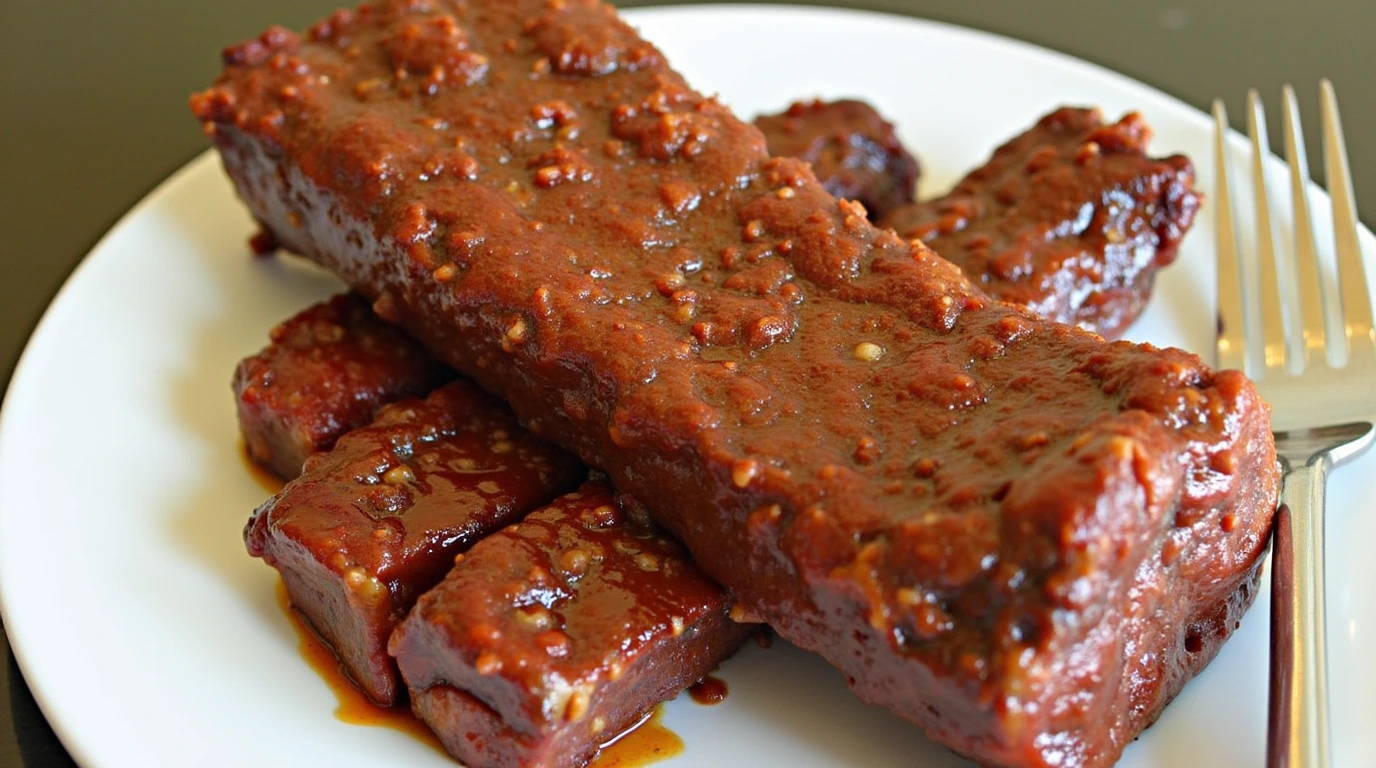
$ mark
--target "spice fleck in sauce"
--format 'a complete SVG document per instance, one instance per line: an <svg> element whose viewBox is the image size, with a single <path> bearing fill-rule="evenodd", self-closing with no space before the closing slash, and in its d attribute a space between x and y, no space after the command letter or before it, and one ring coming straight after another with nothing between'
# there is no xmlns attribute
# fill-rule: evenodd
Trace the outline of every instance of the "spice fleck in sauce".
<svg viewBox="0 0 1376 768"><path fill-rule="evenodd" d="M299 639L298 649L302 657L336 695L338 702L334 715L339 721L354 725L390 728L410 735L440 752L446 751L433 733L406 708L385 708L375 705L349 683L341 672L337 661L329 650L291 608L285 586L278 582L276 592L279 604L289 620ZM640 768L682 754L685 745L680 737L663 725L661 705L649 716L605 747L591 764L592 768ZM262 478L272 478L269 474L260 470Z"/></svg>
<svg viewBox="0 0 1376 768"><path fill-rule="evenodd" d="M690 697L697 703L703 705L714 705L723 701L728 693L728 687L724 680L709 675L693 685L688 690Z"/></svg>

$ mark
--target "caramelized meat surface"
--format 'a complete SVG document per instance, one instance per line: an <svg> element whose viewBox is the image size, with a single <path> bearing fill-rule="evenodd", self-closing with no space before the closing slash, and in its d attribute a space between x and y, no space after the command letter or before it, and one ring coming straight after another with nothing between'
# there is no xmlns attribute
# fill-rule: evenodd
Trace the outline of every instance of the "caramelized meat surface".
<svg viewBox="0 0 1376 768"><path fill-rule="evenodd" d="M316 305L279 324L271 331L269 347L239 363L233 378L239 424L250 457L285 480L297 476L305 459L313 453L329 449L341 434L370 422L379 406L406 397L426 394L453 374L401 331L379 320L364 301L353 295L341 295Z"/></svg>
<svg viewBox="0 0 1376 768"><path fill-rule="evenodd" d="M592 482L476 544L437 587L424 595L392 637L391 647L410 692L413 709L439 736L452 755L471 768L575 767L585 765L604 743L638 722L651 708L701 678L738 647L750 629L729 619L730 601L726 594L698 571L678 545L620 508L609 485Z"/></svg>
<svg viewBox="0 0 1376 768"><path fill-rule="evenodd" d="M1276 497L1275 455L1264 405L1240 373L1214 373L1187 352L1113 343L993 300L930 250L870 224L859 206L837 202L801 161L768 157L760 133L690 87L607 6L586 0L490 0L457 6L395 1L335 15L302 38L279 29L228 51L220 82L193 100L244 200L284 245L329 266L445 361L507 399L525 423L603 469L691 551L699 566L785 637L840 666L859 695L920 723L932 737L988 765L1107 766L1211 655L1250 593Z"/></svg>
<svg viewBox="0 0 1376 768"><path fill-rule="evenodd" d="M350 679L375 702L387 706L396 702L401 689L394 662L386 653L387 638L421 593L438 583L453 564L454 557L478 541L574 486L584 472L574 458L522 430L504 406L464 381L443 386L424 400L408 400L383 407L374 423L342 436L331 451L308 458L302 474L256 511L244 531L248 549L280 572L293 606L334 652Z"/></svg>
<svg viewBox="0 0 1376 768"><path fill-rule="evenodd" d="M1131 113L1112 125L1105 125L1098 110L1061 108L1042 118L1035 126L998 148L986 164L969 173L945 196L895 209L877 221L930 246L994 298L1027 306L1041 316L1080 326L1116 339L1146 306L1157 270L1171 263L1199 207L1200 198L1193 189L1194 171L1189 159L1179 155L1154 160L1145 154L1150 131L1140 114Z"/></svg>
<svg viewBox="0 0 1376 768"><path fill-rule="evenodd" d="M919 164L898 139L894 126L869 105L859 100L815 101L794 103L782 113L757 117L754 123L765 135L769 152L778 157L794 157L810 163L814 173L827 192L838 198L855 200L864 205L872 220L877 221L896 208L912 202L919 173Z"/></svg>

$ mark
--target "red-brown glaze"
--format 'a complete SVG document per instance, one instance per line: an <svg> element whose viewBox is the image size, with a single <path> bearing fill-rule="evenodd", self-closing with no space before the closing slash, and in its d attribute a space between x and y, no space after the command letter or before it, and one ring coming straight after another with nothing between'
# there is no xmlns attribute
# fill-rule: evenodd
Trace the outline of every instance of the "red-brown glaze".
<svg viewBox="0 0 1376 768"><path fill-rule="evenodd" d="M576 768L585 764L609 738L635 724L652 707L702 677L739 646L750 629L729 619L730 598L696 569L679 546L621 509L609 485L594 481L474 545L440 584L422 596L392 636L390 647L408 687L414 710L438 735L452 755L471 768Z"/></svg>
<svg viewBox="0 0 1376 768"><path fill-rule="evenodd" d="M251 458L285 480L297 476L307 455L330 448L341 434L368 423L381 404L428 392L453 375L405 334L376 317L358 296L342 295L313 306L273 328L268 348L238 363L233 380L240 427Z"/></svg>
<svg viewBox="0 0 1376 768"><path fill-rule="evenodd" d="M280 572L295 607L332 649L350 678L374 701L385 706L395 704L402 689L386 645L392 630L421 593L436 584L452 566L453 558L482 537L514 521L576 483L583 471L574 458L522 430L499 402L458 380L419 400L404 401L384 407L372 424L341 437L332 451L310 457L301 475L255 512L244 532L248 549Z"/></svg>
<svg viewBox="0 0 1376 768"><path fill-rule="evenodd" d="M1104 341L989 298L931 251L871 225L858 206L837 203L799 160L768 159L761 134L693 91L608 7L584 0L495 0L454 5L411 0L334 16L304 39L279 29L229 51L220 84L192 100L250 209L286 245L334 269L440 357L507 399L527 424L598 465L691 549L699 565L787 639L821 653L845 672L857 693L921 724L934 738L989 765L1106 766L1210 657L1246 602L1274 505L1277 477L1266 409L1240 373L1212 373L1192 354ZM398 42L419 35L430 41L397 60Z"/></svg>
<svg viewBox="0 0 1376 768"><path fill-rule="evenodd" d="M1131 113L1112 125L1105 125L1098 110L1061 108L1042 118L1035 126L998 148L986 164L971 172L943 197L895 209L881 221L906 237L919 239L959 267L992 297L1026 306L1042 316L1080 326L1116 339L1141 312L1151 293L1156 271L1172 262L1201 202L1193 188L1194 169L1187 157L1177 155L1155 160L1145 154L1150 131L1140 114Z"/></svg>
<svg viewBox="0 0 1376 768"><path fill-rule="evenodd" d="M877 221L896 208L912 202L919 173L918 162L899 141L894 126L869 105L861 101L846 100L797 102L782 113L757 117L753 124L764 133L770 153L780 157L795 157L811 164L814 174L827 192L838 198L855 200L864 205L871 219Z"/></svg>

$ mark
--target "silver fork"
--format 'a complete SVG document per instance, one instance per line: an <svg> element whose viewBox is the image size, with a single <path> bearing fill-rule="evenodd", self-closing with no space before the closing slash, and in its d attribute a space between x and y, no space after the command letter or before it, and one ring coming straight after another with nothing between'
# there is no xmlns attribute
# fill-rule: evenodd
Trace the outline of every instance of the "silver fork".
<svg viewBox="0 0 1376 768"><path fill-rule="evenodd" d="M1372 441L1376 412L1376 338L1345 149L1333 87L1326 79L1320 84L1326 177L1332 201L1338 296L1322 280L1309 212L1307 164L1294 92L1288 85L1283 91L1286 158L1289 165L1295 239L1293 262L1278 260L1265 177L1267 143L1262 102L1255 89L1249 93L1249 127L1257 226L1254 266L1260 295L1248 305L1241 278L1230 191L1226 112L1220 100L1214 103L1217 172L1216 193L1219 322L1217 350L1219 368L1237 368L1249 374L1272 409L1272 427L1284 477L1273 542L1270 689L1267 766L1323 768L1329 765L1323 574L1325 484L1328 470L1363 451ZM1325 301L1339 301L1341 326L1326 328ZM1260 335L1248 332L1248 319L1259 312ZM1298 295L1298 304L1283 298Z"/></svg>

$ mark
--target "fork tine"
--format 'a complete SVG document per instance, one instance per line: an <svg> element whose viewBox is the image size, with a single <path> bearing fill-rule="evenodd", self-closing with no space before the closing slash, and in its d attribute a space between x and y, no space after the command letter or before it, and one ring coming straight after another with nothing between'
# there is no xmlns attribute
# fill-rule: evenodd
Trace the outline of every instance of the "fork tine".
<svg viewBox="0 0 1376 768"><path fill-rule="evenodd" d="M1283 89L1285 147L1290 173L1295 245L1295 264L1300 307L1299 321L1292 330L1300 333L1298 338L1292 337L1292 349L1297 350L1304 368L1326 363L1326 338L1323 296L1308 197L1309 176L1307 161L1297 102L1293 88L1287 84Z"/></svg>
<svg viewBox="0 0 1376 768"><path fill-rule="evenodd" d="M1228 120L1223 100L1215 100L1213 106L1215 126L1215 186L1217 200L1215 204L1217 250L1217 296L1218 328L1216 349L1218 369L1246 370L1245 325L1231 193L1231 179L1227 144Z"/></svg>
<svg viewBox="0 0 1376 768"><path fill-rule="evenodd" d="M1334 231L1344 323L1346 327L1347 355L1348 365L1376 363L1376 337L1373 333L1371 304L1358 236L1358 227L1351 179L1335 92L1330 81L1326 79L1320 81L1326 177L1333 208Z"/></svg>
<svg viewBox="0 0 1376 768"><path fill-rule="evenodd" d="M1280 294L1274 231L1271 220L1269 195L1266 177L1266 161L1269 154L1264 110L1259 93L1254 88L1248 92L1248 127L1252 145L1252 170L1256 217L1257 259L1261 304L1260 309L1264 365L1266 369L1284 369L1287 360L1285 326Z"/></svg>

